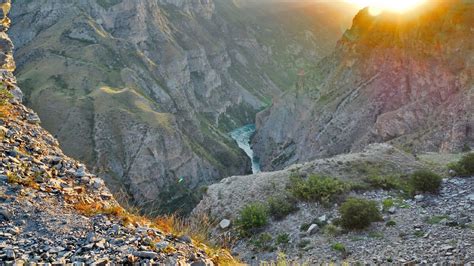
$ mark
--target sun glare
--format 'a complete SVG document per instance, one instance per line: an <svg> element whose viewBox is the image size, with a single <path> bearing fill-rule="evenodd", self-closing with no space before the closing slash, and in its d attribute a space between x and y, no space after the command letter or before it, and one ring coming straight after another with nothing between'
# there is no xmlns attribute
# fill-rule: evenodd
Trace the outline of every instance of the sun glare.
<svg viewBox="0 0 474 266"><path fill-rule="evenodd" d="M347 0L347 1L356 5L360 8L369 7L370 13L375 16L379 14L384 11L389 11L393 12L402 13L410 10L418 6L427 0Z"/></svg>

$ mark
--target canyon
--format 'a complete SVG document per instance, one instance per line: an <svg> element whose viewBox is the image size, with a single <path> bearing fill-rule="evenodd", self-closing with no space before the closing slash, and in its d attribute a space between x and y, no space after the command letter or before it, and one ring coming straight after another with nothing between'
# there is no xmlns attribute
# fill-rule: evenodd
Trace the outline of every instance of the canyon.
<svg viewBox="0 0 474 266"><path fill-rule="evenodd" d="M265 262L320 264L331 262L379 264L471 263L474 259L472 249L474 210L474 153L474 98L472 33L474 22L474 3L464 0L429 2L415 12L370 14L368 7L359 11L347 4L312 1L192 0L56 0L6 1L0 3L3 18L0 27L0 233L0 262L27 262L104 264L113 263L161 263L167 265L237 265L242 262L255 266ZM376 217L360 228L347 227L343 219L355 221L361 218ZM364 207L344 218L344 205L351 203Z"/></svg>
<svg viewBox="0 0 474 266"><path fill-rule="evenodd" d="M10 33L14 43L18 66L16 74L25 97L25 104L37 111L45 128L58 138L66 154L85 162L94 172L104 177L109 187L120 201L152 213L189 212L198 201L206 186L230 175L251 173L251 162L229 135L230 131L254 121L256 113L266 107L274 96L278 95L296 81L296 72L302 67L312 64L329 53L341 32L341 28L350 21L350 16L338 11L343 7L325 4L301 3L261 4L243 1L179 1L85 0L77 1L42 0L14 2L11 17L13 22Z"/></svg>

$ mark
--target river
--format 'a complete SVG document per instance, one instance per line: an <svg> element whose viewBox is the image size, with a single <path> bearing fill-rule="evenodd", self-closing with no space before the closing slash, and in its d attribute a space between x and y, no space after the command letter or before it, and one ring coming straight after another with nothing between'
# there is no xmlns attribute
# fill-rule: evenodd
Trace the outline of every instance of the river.
<svg viewBox="0 0 474 266"><path fill-rule="evenodd" d="M255 124L250 124L239 128L238 128L234 130L230 133L231 137L236 141L238 145L247 155L251 160L252 164L252 171L253 173L257 173L261 172L260 165L258 157L256 157L252 149L251 144L251 138L255 132L256 128Z"/></svg>

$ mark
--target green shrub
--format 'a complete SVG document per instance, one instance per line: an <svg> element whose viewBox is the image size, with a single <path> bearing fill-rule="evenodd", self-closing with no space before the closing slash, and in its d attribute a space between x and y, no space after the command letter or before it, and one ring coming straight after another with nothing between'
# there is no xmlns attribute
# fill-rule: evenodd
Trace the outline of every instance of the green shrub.
<svg viewBox="0 0 474 266"><path fill-rule="evenodd" d="M389 220L388 222L387 220L386 226L388 227L392 227L396 225L396 222L393 220Z"/></svg>
<svg viewBox="0 0 474 266"><path fill-rule="evenodd" d="M311 241L306 239L301 240L298 244L297 243L298 248L304 249L305 248L311 243Z"/></svg>
<svg viewBox="0 0 474 266"><path fill-rule="evenodd" d="M288 244L290 240L289 238L289 234L285 233L281 233L283 234L279 234L276 239L276 244L279 245L284 245Z"/></svg>
<svg viewBox="0 0 474 266"><path fill-rule="evenodd" d="M340 195L348 190L348 185L343 182L339 180L334 178L315 175L312 175L305 179L300 176L296 175L292 175L290 178L290 185L289 189L293 196L300 199L307 201L317 201L327 203L334 199L335 195Z"/></svg>
<svg viewBox="0 0 474 266"><path fill-rule="evenodd" d="M332 245L331 248L336 251L342 252L346 252L346 248L344 244L340 243L336 243Z"/></svg>
<svg viewBox="0 0 474 266"><path fill-rule="evenodd" d="M394 200L390 198L386 198L388 199L384 199L382 203L383 209L384 211L388 211L390 208L394 206Z"/></svg>
<svg viewBox="0 0 474 266"><path fill-rule="evenodd" d="M454 171L454 175L453 173L452 176L463 176L464 171L463 167L458 163L460 162L452 162L447 165L448 169Z"/></svg>
<svg viewBox="0 0 474 266"><path fill-rule="evenodd" d="M430 171L426 170L419 170L412 174L410 181L411 184L414 190L415 191L424 192L437 193L441 185L442 179L440 176Z"/></svg>
<svg viewBox="0 0 474 266"><path fill-rule="evenodd" d="M289 196L282 196L278 197L272 197L268 200L267 205L268 203L268 209L271 216L278 220L280 220L284 218L291 213L297 210L297 203L295 199L293 197Z"/></svg>
<svg viewBox="0 0 474 266"><path fill-rule="evenodd" d="M416 231L412 234L415 234L413 235L419 238L423 237L425 234L425 232L423 231Z"/></svg>
<svg viewBox="0 0 474 266"><path fill-rule="evenodd" d="M462 158L458 164L459 166L462 170L460 174L460 175L465 176L474 176L474 153L469 153Z"/></svg>
<svg viewBox="0 0 474 266"><path fill-rule="evenodd" d="M246 206L240 211L240 215L235 224L246 234L250 233L251 231L265 226L268 222L268 212L266 206L260 203L254 203Z"/></svg>
<svg viewBox="0 0 474 266"><path fill-rule="evenodd" d="M341 229L335 225L333 224L326 224L328 225L324 226L323 231L324 235L328 236L332 236L333 237L338 235L341 234Z"/></svg>
<svg viewBox="0 0 474 266"><path fill-rule="evenodd" d="M341 224L344 228L351 229L362 229L367 227L373 222L381 220L381 215L376 202L363 199L355 198L349 198L342 204L339 210L341 217Z"/></svg>
<svg viewBox="0 0 474 266"><path fill-rule="evenodd" d="M448 168L454 171L456 175L461 176L473 176L474 174L474 153L470 153L463 156L460 161L456 163L452 163L448 164Z"/></svg>
<svg viewBox="0 0 474 266"><path fill-rule="evenodd" d="M273 251L274 249L274 248L272 244L273 240L271 235L268 233L262 233L257 238L253 240L253 243L256 249L260 251Z"/></svg>
<svg viewBox="0 0 474 266"><path fill-rule="evenodd" d="M471 152L472 151L471 147L467 144L464 144L463 149L462 147L462 152Z"/></svg>

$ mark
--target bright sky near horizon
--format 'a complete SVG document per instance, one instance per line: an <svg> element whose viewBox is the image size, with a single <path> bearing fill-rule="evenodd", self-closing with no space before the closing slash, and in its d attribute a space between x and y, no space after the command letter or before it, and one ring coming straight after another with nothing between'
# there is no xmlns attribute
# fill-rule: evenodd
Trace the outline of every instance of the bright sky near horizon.
<svg viewBox="0 0 474 266"><path fill-rule="evenodd" d="M373 15L377 15L383 11L388 11L397 12L401 13L407 11L416 7L427 0L346 0L347 2L352 3L356 5L361 8L369 6L370 7L370 11Z"/></svg>

